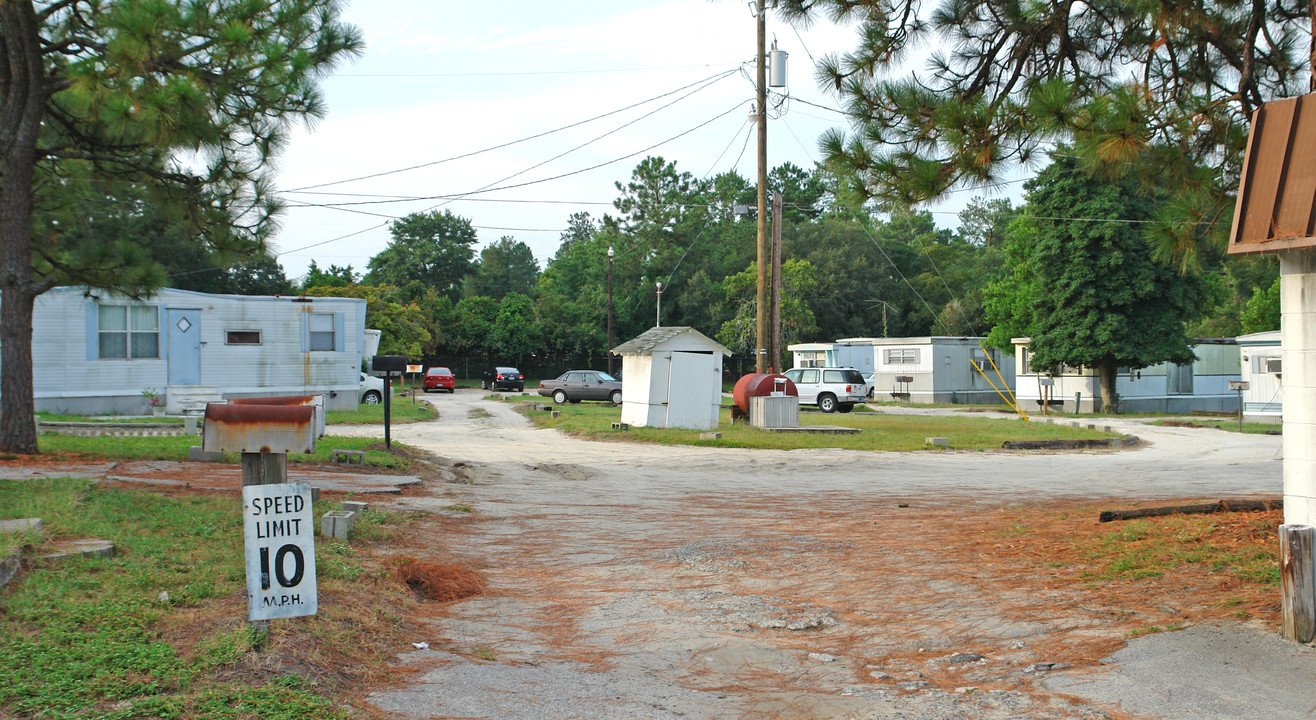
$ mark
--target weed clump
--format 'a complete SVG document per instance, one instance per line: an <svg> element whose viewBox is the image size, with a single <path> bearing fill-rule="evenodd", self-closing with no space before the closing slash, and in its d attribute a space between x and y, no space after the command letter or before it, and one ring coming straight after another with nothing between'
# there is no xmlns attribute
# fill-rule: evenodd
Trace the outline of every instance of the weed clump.
<svg viewBox="0 0 1316 720"><path fill-rule="evenodd" d="M475 571L458 565L425 562L412 558L404 557L396 560L395 577L406 585L429 599L441 602L456 600L477 595L484 591L486 583L483 577Z"/></svg>

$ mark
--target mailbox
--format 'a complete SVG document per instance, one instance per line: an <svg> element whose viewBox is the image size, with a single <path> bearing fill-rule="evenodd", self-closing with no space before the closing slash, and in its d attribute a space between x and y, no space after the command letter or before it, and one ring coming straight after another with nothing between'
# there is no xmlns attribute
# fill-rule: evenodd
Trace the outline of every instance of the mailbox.
<svg viewBox="0 0 1316 720"><path fill-rule="evenodd" d="M406 356L396 355L375 355L371 361L371 374L396 373L402 373L406 371L407 364L407 360Z"/></svg>
<svg viewBox="0 0 1316 720"><path fill-rule="evenodd" d="M203 452L277 453L296 453L313 454L315 450L315 409L308 405L266 405L209 403L206 408L203 438Z"/></svg>
<svg viewBox="0 0 1316 720"><path fill-rule="evenodd" d="M317 439L325 436L325 411L323 395L306 395L302 396L283 396L240 398L229 399L230 404L257 405L297 406L310 406L314 408L314 434Z"/></svg>

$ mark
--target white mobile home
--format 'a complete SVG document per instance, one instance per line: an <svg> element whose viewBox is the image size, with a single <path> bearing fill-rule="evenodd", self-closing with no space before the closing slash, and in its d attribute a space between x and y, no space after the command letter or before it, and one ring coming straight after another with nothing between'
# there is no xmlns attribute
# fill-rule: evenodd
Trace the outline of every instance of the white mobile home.
<svg viewBox="0 0 1316 720"><path fill-rule="evenodd" d="M1004 403L1003 394L1013 390L1015 383L1014 358L995 350L986 350L981 345L983 338L929 336L906 338L847 338L828 344L791 345L787 349L794 353L795 367L803 367L802 362L813 359L820 347L825 347L821 365L835 367L851 367L874 375L874 395L877 400L895 398L915 403L977 404ZM975 370L974 363L986 370L986 375Z"/></svg>
<svg viewBox="0 0 1316 720"><path fill-rule="evenodd" d="M1266 423L1280 423L1282 419L1282 392L1281 331L1268 331L1239 336L1237 340L1241 356L1241 378L1248 383L1248 389L1243 392L1243 416L1246 421Z"/></svg>
<svg viewBox="0 0 1316 720"><path fill-rule="evenodd" d="M33 322L33 381L36 410L77 414L142 414L148 411L143 389L153 388L163 395L171 412L180 412L190 401L259 396L324 394L327 409L356 408L367 302L361 299L218 295L164 288L153 297L142 301L79 287L60 287L36 298Z"/></svg>
<svg viewBox="0 0 1316 720"><path fill-rule="evenodd" d="M635 427L657 427L699 429L710 429L718 426L721 403L723 358L732 354L727 348L689 326L653 327L635 338L616 347L610 352L622 356L622 422Z"/></svg>
<svg viewBox="0 0 1316 720"><path fill-rule="evenodd" d="M1229 389L1229 381L1240 379L1239 347L1233 338L1197 338L1193 349L1196 359L1188 364L1163 363L1140 369L1120 368L1116 386L1121 412L1189 413L1194 412L1237 412L1237 392ZM1023 410L1039 410L1045 394L1051 406L1071 412L1092 412L1100 410L1100 380L1092 368L1063 366L1055 369L1034 368L1031 364L1029 347L1031 338L1013 338L1019 369L1016 394Z"/></svg>

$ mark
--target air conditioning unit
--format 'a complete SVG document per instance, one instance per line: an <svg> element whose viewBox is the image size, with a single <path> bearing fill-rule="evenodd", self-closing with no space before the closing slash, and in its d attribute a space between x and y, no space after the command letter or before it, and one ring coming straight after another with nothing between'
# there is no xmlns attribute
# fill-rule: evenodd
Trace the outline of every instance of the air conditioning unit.
<svg viewBox="0 0 1316 720"><path fill-rule="evenodd" d="M1270 357L1264 359L1264 370L1266 373L1278 375L1282 373L1282 359L1278 357Z"/></svg>

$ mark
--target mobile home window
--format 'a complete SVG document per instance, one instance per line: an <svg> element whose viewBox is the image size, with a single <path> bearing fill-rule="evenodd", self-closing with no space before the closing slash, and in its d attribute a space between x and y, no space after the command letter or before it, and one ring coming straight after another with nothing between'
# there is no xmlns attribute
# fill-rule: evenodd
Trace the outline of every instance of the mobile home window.
<svg viewBox="0 0 1316 720"><path fill-rule="evenodd" d="M261 345L261 332L253 330L230 330L225 332L225 341L227 345Z"/></svg>
<svg viewBox="0 0 1316 720"><path fill-rule="evenodd" d="M917 364L919 361L919 351L915 348L892 348L884 350L885 363L889 365L894 364Z"/></svg>
<svg viewBox="0 0 1316 720"><path fill-rule="evenodd" d="M310 351L335 351L335 324L333 314L327 313L309 314L308 323L308 346Z"/></svg>
<svg viewBox="0 0 1316 720"><path fill-rule="evenodd" d="M159 358L159 314L156 306L133 305L99 305L97 320L98 358L103 359L134 359Z"/></svg>

